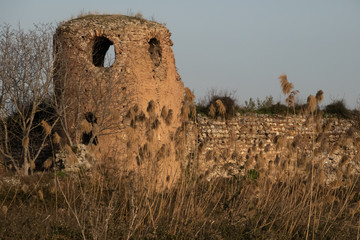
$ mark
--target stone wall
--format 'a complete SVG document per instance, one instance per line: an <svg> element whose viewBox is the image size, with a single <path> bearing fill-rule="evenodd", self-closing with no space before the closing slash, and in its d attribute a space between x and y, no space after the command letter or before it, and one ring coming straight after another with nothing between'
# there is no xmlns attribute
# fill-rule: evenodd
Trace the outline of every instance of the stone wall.
<svg viewBox="0 0 360 240"><path fill-rule="evenodd" d="M199 159L197 163L201 173L210 178L217 175L228 176L251 169L262 170L268 174L272 168L280 169L289 174L301 168L306 171L306 164L311 163L310 159L316 162L315 165L322 168L326 174L328 182L333 181L338 167L342 167L344 171L350 171L354 173L359 173L360 149L360 138L359 129L353 121L345 119L296 116L274 116L254 114L252 115L238 115L230 120L212 119L199 115L197 117L197 123L198 134L195 130L197 125L190 125L188 133L189 142L188 151L197 155Z"/></svg>

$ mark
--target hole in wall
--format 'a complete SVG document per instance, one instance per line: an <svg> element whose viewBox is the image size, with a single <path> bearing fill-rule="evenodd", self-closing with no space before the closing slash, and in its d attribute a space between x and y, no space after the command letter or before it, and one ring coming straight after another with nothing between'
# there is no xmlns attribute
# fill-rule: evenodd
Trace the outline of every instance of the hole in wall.
<svg viewBox="0 0 360 240"><path fill-rule="evenodd" d="M89 145L91 140L92 139L93 139L91 143L95 145L99 144L98 143L98 139L96 135L94 138L93 133L93 131L88 132L90 133L83 133L82 136L82 144ZM85 115L85 117L86 121L90 123L93 127L95 123L96 125L97 123L97 117L91 112L87 112Z"/></svg>
<svg viewBox="0 0 360 240"><path fill-rule="evenodd" d="M155 39L157 38L153 38L148 42L149 46L148 50L150 54L150 57L156 67L158 67L160 65L162 56L162 52L159 40Z"/></svg>
<svg viewBox="0 0 360 240"><path fill-rule="evenodd" d="M112 41L105 37L96 37L94 43L92 51L92 56L93 64L97 67L111 67L115 61L115 50Z"/></svg>

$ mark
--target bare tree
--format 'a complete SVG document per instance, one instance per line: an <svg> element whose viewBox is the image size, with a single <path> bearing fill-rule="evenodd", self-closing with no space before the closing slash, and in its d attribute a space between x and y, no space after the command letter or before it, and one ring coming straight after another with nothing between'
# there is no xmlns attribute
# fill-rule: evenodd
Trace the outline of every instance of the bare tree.
<svg viewBox="0 0 360 240"><path fill-rule="evenodd" d="M37 121L36 117L39 112L43 111L44 103L47 99L51 99L52 89L52 75L53 71L52 56L52 40L53 30L52 25L37 25L33 30L25 31L20 28L14 29L8 25L1 26L0 31L0 141L0 158L4 159L3 164L12 165L18 172L21 171L26 175L34 169L35 163L44 147L51 131L55 123L50 125L46 122ZM35 139L30 137L36 129L38 132L42 127L46 130Z"/></svg>

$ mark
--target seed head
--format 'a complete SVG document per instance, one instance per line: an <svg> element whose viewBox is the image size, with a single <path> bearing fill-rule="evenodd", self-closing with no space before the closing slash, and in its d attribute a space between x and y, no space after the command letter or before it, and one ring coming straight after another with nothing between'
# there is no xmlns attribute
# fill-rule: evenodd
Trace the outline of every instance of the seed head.
<svg viewBox="0 0 360 240"><path fill-rule="evenodd" d="M317 103L320 103L323 99L323 92L324 91L320 90L316 93L315 99L316 98Z"/></svg>
<svg viewBox="0 0 360 240"><path fill-rule="evenodd" d="M41 123L42 126L46 135L50 135L51 133L51 126L44 120L42 120Z"/></svg>
<svg viewBox="0 0 360 240"><path fill-rule="evenodd" d="M223 103L219 98L218 100L217 98L216 103L218 107L218 110L221 116L225 116L226 112L226 108Z"/></svg>
<svg viewBox="0 0 360 240"><path fill-rule="evenodd" d="M189 88L185 88L185 101L190 102L188 103L192 103L194 101L195 97L195 96Z"/></svg>
<svg viewBox="0 0 360 240"><path fill-rule="evenodd" d="M289 83L287 79L287 75L285 74L283 74L278 77L280 80L282 90L285 95L289 94L293 88L294 87L292 83Z"/></svg>
<svg viewBox="0 0 360 240"><path fill-rule="evenodd" d="M57 132L56 131L53 137L53 141L57 144L60 144L61 138Z"/></svg>
<svg viewBox="0 0 360 240"><path fill-rule="evenodd" d="M209 108L209 114L211 117L215 117L216 113L216 109L214 105L212 103Z"/></svg>
<svg viewBox="0 0 360 240"><path fill-rule="evenodd" d="M313 95L309 95L308 100L307 98L308 108L311 113L313 113L315 111L316 107L316 99Z"/></svg>

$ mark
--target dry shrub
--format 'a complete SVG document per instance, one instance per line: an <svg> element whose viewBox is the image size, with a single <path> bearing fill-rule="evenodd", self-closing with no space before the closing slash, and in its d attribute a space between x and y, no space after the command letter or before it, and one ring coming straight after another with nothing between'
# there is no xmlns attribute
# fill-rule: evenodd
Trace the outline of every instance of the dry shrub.
<svg viewBox="0 0 360 240"><path fill-rule="evenodd" d="M335 116L347 119L347 118L351 118L351 113L349 109L345 106L345 104L344 100L338 100L334 101L325 107L325 110L324 108L325 113L335 115Z"/></svg>
<svg viewBox="0 0 360 240"><path fill-rule="evenodd" d="M196 104L196 109L198 113L201 113L212 117L221 116L220 113L217 108L218 108L216 102L217 100L221 100L222 104L225 106L226 110L225 119L229 119L235 115L235 111L239 110L241 108L236 104L235 97L235 92L228 91L224 90L219 91L215 89L211 89L213 90L208 91L208 93L204 98L199 100ZM214 107L216 111L211 111L211 113L216 113L212 115L210 115L210 107L212 108ZM210 106L212 105L213 105L213 107Z"/></svg>
<svg viewBox="0 0 360 240"><path fill-rule="evenodd" d="M213 109L210 108L215 108L215 115L214 113L213 117L218 116L224 117L227 119L228 119L235 115L234 114L235 111L234 110L236 106L235 101L232 97L226 96L213 96L213 97L208 107L209 111L209 115L212 116L210 113L213 113Z"/></svg>

